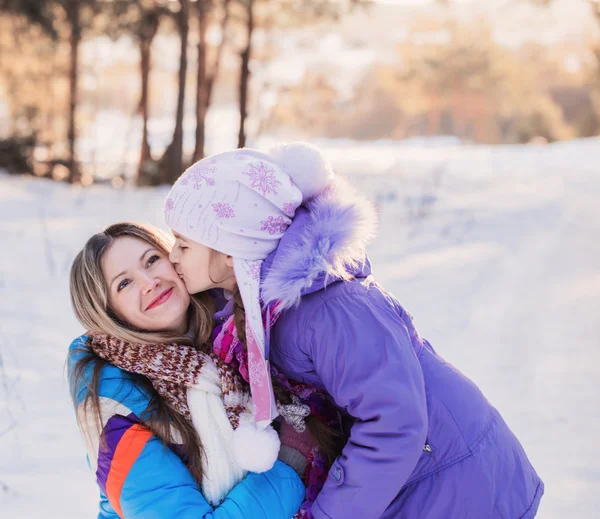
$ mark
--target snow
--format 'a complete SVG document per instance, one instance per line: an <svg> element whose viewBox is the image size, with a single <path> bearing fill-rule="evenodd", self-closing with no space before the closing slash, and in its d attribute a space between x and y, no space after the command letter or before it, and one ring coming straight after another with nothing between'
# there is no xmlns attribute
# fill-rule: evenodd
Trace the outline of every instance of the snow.
<svg viewBox="0 0 600 519"><path fill-rule="evenodd" d="M381 220L380 234L369 250L377 279L410 310L422 335L442 354L476 382L513 428L547 486L539 518L593 517L599 505L600 453L595 437L600 430L600 348L600 294L600 140L592 139L541 146L501 147L465 146L449 138L433 143L319 141L338 170L348 172L348 178L376 202ZM95 518L98 492L86 462L68 393L64 369L67 346L82 331L71 313L68 289L68 272L74 255L92 233L117 220L146 220L162 226L162 205L168 188L114 190L103 185L84 189L38 179L18 178L0 174L0 433L0 506L2 517L21 518L32 517Z"/></svg>

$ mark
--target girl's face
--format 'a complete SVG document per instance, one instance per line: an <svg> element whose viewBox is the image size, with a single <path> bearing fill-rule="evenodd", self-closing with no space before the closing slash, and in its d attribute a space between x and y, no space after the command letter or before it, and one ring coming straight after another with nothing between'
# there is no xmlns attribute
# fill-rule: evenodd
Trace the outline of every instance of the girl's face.
<svg viewBox="0 0 600 519"><path fill-rule="evenodd" d="M188 328L187 313L190 302L190 296L167 256L148 243L138 238L124 236L116 239L102 257L102 268L108 292L109 306L119 318L138 329L148 331L168 331L183 335Z"/></svg>
<svg viewBox="0 0 600 519"><path fill-rule="evenodd" d="M169 256L170 259L190 294L196 294L214 288L223 288L229 290L233 290L235 286L235 278L233 268L233 257L224 255L196 242L192 241L173 231L176 241Z"/></svg>

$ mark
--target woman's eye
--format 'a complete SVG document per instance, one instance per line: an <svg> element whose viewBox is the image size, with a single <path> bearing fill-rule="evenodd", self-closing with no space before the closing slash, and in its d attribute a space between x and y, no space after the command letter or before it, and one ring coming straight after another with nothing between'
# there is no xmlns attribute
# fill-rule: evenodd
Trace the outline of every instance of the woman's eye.
<svg viewBox="0 0 600 519"><path fill-rule="evenodd" d="M150 266L157 261L157 260L161 258L157 255L153 255L147 259L146 267L148 267Z"/></svg>
<svg viewBox="0 0 600 519"><path fill-rule="evenodd" d="M129 284L129 280L125 279L119 283L117 290L120 291L124 288Z"/></svg>

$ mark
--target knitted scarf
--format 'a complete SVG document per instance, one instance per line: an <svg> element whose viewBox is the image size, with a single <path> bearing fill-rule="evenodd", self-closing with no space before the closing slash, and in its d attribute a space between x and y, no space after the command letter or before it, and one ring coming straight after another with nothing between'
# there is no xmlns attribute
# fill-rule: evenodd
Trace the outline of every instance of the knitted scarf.
<svg viewBox="0 0 600 519"><path fill-rule="evenodd" d="M89 345L98 356L112 364L126 371L142 375L149 379L156 390L175 410L188 419L192 420L187 395L187 388L197 387L205 378L216 370L220 380L223 403L229 420L234 429L238 428L240 416L246 409L250 396L248 385L233 368L213 353L205 353L192 346L177 344L134 344L106 335L94 335Z"/></svg>
<svg viewBox="0 0 600 519"><path fill-rule="evenodd" d="M199 435L203 449L203 470L202 491L204 496L211 505L217 506L235 485L245 477L247 469L234 451L234 430L240 429L240 422L252 421L252 407L248 384L229 366L213 353L207 354L191 346L176 344L133 344L105 335L94 335L88 344L97 355L111 364L129 372L142 375L149 379L156 390L174 409L193 423ZM277 454L277 447L271 465Z"/></svg>

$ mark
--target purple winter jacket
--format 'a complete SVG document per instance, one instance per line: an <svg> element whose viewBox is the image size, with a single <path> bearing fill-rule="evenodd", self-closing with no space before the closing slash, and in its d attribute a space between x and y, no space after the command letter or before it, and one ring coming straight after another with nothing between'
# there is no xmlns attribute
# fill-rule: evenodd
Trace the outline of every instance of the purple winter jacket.
<svg viewBox="0 0 600 519"><path fill-rule="evenodd" d="M271 332L269 357L289 377L325 389L352 424L348 441L341 456L333 463L326 484L312 507L315 518L487 519L521 519L534 517L545 488L521 446L496 409L485 398L476 385L436 353L432 346L419 335L408 312L372 279L370 267L363 251L376 223L372 207L341 184L300 208L278 247L265 262L261 273L263 302L281 301L284 310Z"/></svg>

